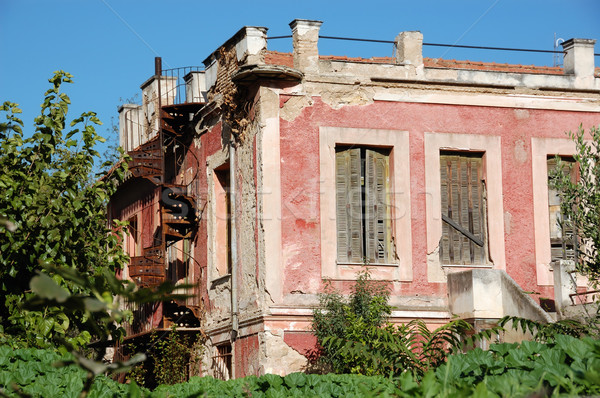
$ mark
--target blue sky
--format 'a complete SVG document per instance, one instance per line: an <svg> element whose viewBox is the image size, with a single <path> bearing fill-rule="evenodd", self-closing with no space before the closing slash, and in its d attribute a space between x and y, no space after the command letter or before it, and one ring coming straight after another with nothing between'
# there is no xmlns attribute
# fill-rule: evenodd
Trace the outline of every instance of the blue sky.
<svg viewBox="0 0 600 398"><path fill-rule="evenodd" d="M206 57L244 25L269 27L268 35L290 35L289 22L296 18L323 20L321 35L393 40L398 33L405 30L421 30L425 42L553 50L554 33L565 40L573 37L600 39L600 0L584 0L558 1L551 0L389 1L313 1L222 1L44 0L0 0L0 100L21 103L26 126L29 130L53 71L62 69L74 75L75 84L68 87L67 92L72 99L71 118L87 110L96 111L104 124L98 131L106 135L112 117L117 117L117 106L139 92L139 85L153 74L154 56L163 57L163 67L201 65ZM543 65L553 65L553 54L539 54L466 50L424 47L424 56ZM370 44L322 39L319 44L320 54L370 57L392 55L392 44ZM291 52L291 39L269 41L269 49ZM594 51L600 54L600 42ZM596 65L600 67L600 57L596 57Z"/></svg>

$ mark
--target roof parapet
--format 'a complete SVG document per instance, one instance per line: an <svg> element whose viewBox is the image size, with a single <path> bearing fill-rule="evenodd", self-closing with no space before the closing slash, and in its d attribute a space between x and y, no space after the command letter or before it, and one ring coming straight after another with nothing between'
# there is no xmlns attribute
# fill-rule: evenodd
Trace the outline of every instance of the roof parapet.
<svg viewBox="0 0 600 398"><path fill-rule="evenodd" d="M323 21L300 19L295 19L289 24L292 30L293 44L293 51L294 67L304 73L317 73L319 69L318 66L319 59L318 46L319 31Z"/></svg>

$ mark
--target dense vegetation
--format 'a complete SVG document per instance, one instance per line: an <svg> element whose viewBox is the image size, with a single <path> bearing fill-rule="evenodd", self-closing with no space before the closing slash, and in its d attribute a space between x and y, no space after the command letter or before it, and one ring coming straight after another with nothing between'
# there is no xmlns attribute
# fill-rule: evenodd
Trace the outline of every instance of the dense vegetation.
<svg viewBox="0 0 600 398"><path fill-rule="evenodd" d="M123 309L122 302L140 304L162 300L182 299L186 295L172 294L176 287L166 282L154 290L139 289L131 282L118 279L114 273L129 261L120 242L127 223L108 223L106 207L109 199L124 176L127 162L122 162L101 176L94 173L100 156L95 147L102 139L93 126L101 123L93 112L85 113L68 124L67 117L70 99L61 89L64 83L71 83L71 75L60 70L49 80L51 87L45 94L40 115L34 119L34 132L28 135L23 132L24 123L16 116L21 112L17 104L6 102L0 107L0 115L4 115L6 121L0 121L0 200L0 343L3 348L47 348L72 355L72 359L85 373L84 383L70 383L80 390L83 397L89 392L95 377L110 371L120 371L145 359L144 354L134 355L125 363L102 363L105 352L104 344L90 350L87 345L93 339L102 341L122 339L124 332L121 323L131 318L131 311ZM189 287L180 284L179 293Z"/></svg>
<svg viewBox="0 0 600 398"><path fill-rule="evenodd" d="M416 397L459 397L466 396L489 397L570 396L600 395L600 340L558 335L547 343L527 342L520 344L492 344L489 351L476 349L464 354L451 354L447 361L436 369L427 371L419 382L409 371L396 378L388 378L380 376L346 375L333 374L319 375L296 373L282 377L275 375L253 376L224 382L207 377L195 377L186 383L169 386L163 385L152 391L134 385L122 385L104 377L97 378L88 396L93 397L236 397L358 397L381 396ZM46 350L22 349L13 352L6 347L0 347L0 385L8 396L16 396L14 388L38 397L77 397L86 373L73 365L61 368L51 366L56 361L70 359Z"/></svg>
<svg viewBox="0 0 600 398"><path fill-rule="evenodd" d="M23 132L24 124L17 116L21 111L16 103L6 102L0 106L0 114L5 120L0 122L0 216L3 222L0 226L0 333L13 344L36 347L52 347L62 340L73 346L82 347L91 340L91 335L83 325L87 321L85 311L72 311L66 314L59 306L46 306L37 310L24 311L21 304L32 295L29 282L45 264L75 270L83 276L97 279L97 283L101 283L101 276L107 271L113 274L128 261L119 243L120 225L107 225L106 203L116 186L114 182L122 177L124 170L119 168L102 180L92 173L100 156L94 147L103 140L93 127L101 123L93 112L87 112L69 122L68 115L70 99L61 89L62 85L73 81L68 73L59 71L49 80L51 87L45 94L40 115L35 118L32 133ZM58 275L53 275L55 282L71 293L87 293L78 286ZM108 296L109 289L106 285L104 290Z"/></svg>

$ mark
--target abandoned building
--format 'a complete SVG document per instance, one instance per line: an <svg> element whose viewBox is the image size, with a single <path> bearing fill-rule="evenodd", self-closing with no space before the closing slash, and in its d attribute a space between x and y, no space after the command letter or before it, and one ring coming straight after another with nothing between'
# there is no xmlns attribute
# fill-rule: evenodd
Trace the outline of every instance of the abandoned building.
<svg viewBox="0 0 600 398"><path fill-rule="evenodd" d="M367 263L373 278L389 282L394 323L420 318L433 327L447 322L455 314L476 323L496 320L505 315L518 315L546 321L562 315L577 297L569 269L577 240L556 221L561 218L558 195L548 186L548 172L557 154L568 160L576 148L565 132L600 124L600 70L594 66L594 39L572 39L563 43L564 67L531 66L423 58L423 36L417 31L401 32L395 39L395 56L366 59L318 54L320 21L298 20L291 22L293 53L269 51L266 27L244 27L203 61L204 66L164 70L157 58L155 75L142 84L142 104L124 104L120 109L120 143L130 156L128 177L111 200L108 213L113 219L128 220L131 233L123 241L132 261L121 273L141 286L154 286L166 280L197 284L186 303L158 304L136 309L136 319L128 328L129 338L138 338L154 330L168 330L174 323L181 330L202 331L207 339L202 372L224 378L301 370L316 341L310 331L312 311L327 278L338 288L348 292L356 273ZM540 300L555 304L542 309ZM579 279L580 291L587 283Z"/></svg>

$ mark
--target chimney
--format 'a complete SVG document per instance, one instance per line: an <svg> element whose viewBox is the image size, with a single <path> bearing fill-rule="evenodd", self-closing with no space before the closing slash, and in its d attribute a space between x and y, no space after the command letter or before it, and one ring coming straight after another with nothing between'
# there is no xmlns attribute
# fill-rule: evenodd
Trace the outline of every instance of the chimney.
<svg viewBox="0 0 600 398"><path fill-rule="evenodd" d="M322 24L322 21L299 19L295 19L289 24L292 30L293 42L293 51L294 67L305 73L319 73L318 65L319 57L317 43L318 45L319 30Z"/></svg>
<svg viewBox="0 0 600 398"><path fill-rule="evenodd" d="M597 40L589 39L581 39L573 38L562 43L564 54L564 73L570 75L575 75L575 77L588 78L594 76L594 45Z"/></svg>
<svg viewBox="0 0 600 398"><path fill-rule="evenodd" d="M400 64L411 65L417 68L423 65L422 47L423 41L423 36L421 32L417 31L406 31L401 33L395 38L396 56L396 63Z"/></svg>

